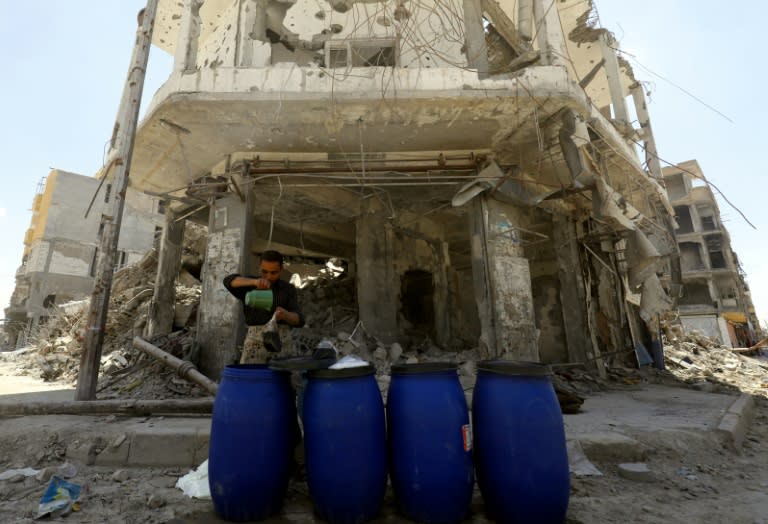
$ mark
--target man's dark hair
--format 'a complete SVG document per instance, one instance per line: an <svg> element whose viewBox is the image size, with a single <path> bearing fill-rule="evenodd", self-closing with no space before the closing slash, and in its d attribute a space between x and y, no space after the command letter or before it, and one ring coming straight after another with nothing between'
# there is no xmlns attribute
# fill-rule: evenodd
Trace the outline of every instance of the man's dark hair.
<svg viewBox="0 0 768 524"><path fill-rule="evenodd" d="M284 262L283 256L280 252L273 250L267 250L262 253L260 259L261 261L274 262L278 262L282 268Z"/></svg>

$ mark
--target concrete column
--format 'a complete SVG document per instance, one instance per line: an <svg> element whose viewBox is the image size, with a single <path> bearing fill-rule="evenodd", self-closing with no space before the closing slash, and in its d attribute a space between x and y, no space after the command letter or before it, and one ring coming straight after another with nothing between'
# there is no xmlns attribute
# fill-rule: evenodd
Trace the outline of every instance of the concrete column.
<svg viewBox="0 0 768 524"><path fill-rule="evenodd" d="M605 70L608 81L614 115L615 119L628 124L630 121L628 114L626 101L620 76L620 72L617 54L614 48L617 45L609 33L603 32L600 36L599 40L603 58L605 62Z"/></svg>
<svg viewBox="0 0 768 524"><path fill-rule="evenodd" d="M356 244L356 256L357 288L360 319L368 332L387 344L396 342L399 281L394 269L393 233L384 215L373 208L373 204L370 200L363 203L361 216L357 221Z"/></svg>
<svg viewBox="0 0 768 524"><path fill-rule="evenodd" d="M544 62L549 65L565 67L568 54L557 8L557 0L533 0L533 8L538 46L541 51Z"/></svg>
<svg viewBox="0 0 768 524"><path fill-rule="evenodd" d="M483 12L481 4L481 0L464 0L463 4L464 8L465 32L468 65L470 68L477 69L479 78L486 78L489 73L489 69L488 54L485 37L485 30L483 24Z"/></svg>
<svg viewBox="0 0 768 524"><path fill-rule="evenodd" d="M199 12L204 0L185 0L184 3L174 58L174 73L182 73L195 71L198 65L196 65L201 24L201 20Z"/></svg>
<svg viewBox="0 0 768 524"><path fill-rule="evenodd" d="M638 82L633 85L630 89L633 99L638 120L641 127L642 134L641 137L644 143L645 155L645 161L653 177L659 180L663 180L663 175L658 155L644 91L643 86Z"/></svg>
<svg viewBox="0 0 768 524"><path fill-rule="evenodd" d="M585 296L586 292L581 272L581 264L578 252L575 224L572 220L555 214L553 222L553 242L557 258L560 287L560 298L567 345L569 362L586 362L590 335L587 328L588 324Z"/></svg>
<svg viewBox="0 0 768 524"><path fill-rule="evenodd" d="M239 25L237 48L236 67L248 67L261 66L266 65L261 63L258 64L254 63L257 52L255 48L263 46L266 41L267 15L267 8L270 0L242 0L240 8Z"/></svg>
<svg viewBox="0 0 768 524"><path fill-rule="evenodd" d="M154 290L146 331L148 337L170 333L173 327L175 296L175 284L181 265L185 220L177 221L177 214L166 209L165 221L158 258L158 264Z"/></svg>
<svg viewBox="0 0 768 524"><path fill-rule="evenodd" d="M475 198L471 222L471 238L474 285L481 326L481 349L490 356L518 360L539 361L530 272L528 261L523 255L522 236L517 226L523 221L519 209L484 195Z"/></svg>
<svg viewBox="0 0 768 524"><path fill-rule="evenodd" d="M245 204L236 196L230 196L214 201L210 209L208 242L206 255L201 275L202 291L197 323L197 338L200 348L200 358L199 367L202 372L214 380L219 379L224 366L234 362L237 354L236 348L243 340L245 329L241 303L234 298L221 283L227 274L243 272L247 261L250 255L247 240L252 222L252 199L250 194Z"/></svg>
<svg viewBox="0 0 768 524"><path fill-rule="evenodd" d="M518 32L521 38L526 44L530 44L533 39L533 0L519 0L518 7Z"/></svg>
<svg viewBox="0 0 768 524"><path fill-rule="evenodd" d="M446 347L449 343L452 337L448 307L449 301L448 283L449 281L448 270L450 266L449 246L447 242L438 241L432 244L435 256L434 273L433 272L434 290L433 301L436 343L442 347Z"/></svg>

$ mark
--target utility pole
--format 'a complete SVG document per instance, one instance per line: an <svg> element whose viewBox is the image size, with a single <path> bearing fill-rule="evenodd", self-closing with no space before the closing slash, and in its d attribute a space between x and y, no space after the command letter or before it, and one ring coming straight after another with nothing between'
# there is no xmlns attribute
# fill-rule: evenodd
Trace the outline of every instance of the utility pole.
<svg viewBox="0 0 768 524"><path fill-rule="evenodd" d="M116 254L138 118L156 13L159 0L148 0L146 7L139 12L137 35L126 82L120 104L110 146L108 166L113 166L114 178L111 207L101 218L101 231L98 247L98 258L95 283L91 297L88 322L74 400L94 400L95 396L106 321L107 316ZM108 170L103 173L104 178L110 174Z"/></svg>

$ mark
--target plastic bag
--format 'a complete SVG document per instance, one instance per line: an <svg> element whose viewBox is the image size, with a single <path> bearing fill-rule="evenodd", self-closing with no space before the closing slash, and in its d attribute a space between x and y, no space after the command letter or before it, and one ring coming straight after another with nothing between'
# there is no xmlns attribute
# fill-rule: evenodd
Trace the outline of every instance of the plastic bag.
<svg viewBox="0 0 768 524"><path fill-rule="evenodd" d="M355 355L347 355L331 366L329 369L343 369L348 368L361 367L369 365L370 363L360 358Z"/></svg>
<svg viewBox="0 0 768 524"><path fill-rule="evenodd" d="M210 499L211 497L208 475L208 461L207 459L195 470L191 471L177 480L176 487L182 490L184 494L192 498L205 499Z"/></svg>
<svg viewBox="0 0 768 524"><path fill-rule="evenodd" d="M276 314L274 314L270 320L265 326L262 336L264 346L267 351L272 352L280 352L282 348L282 342L279 334L277 325Z"/></svg>
<svg viewBox="0 0 768 524"><path fill-rule="evenodd" d="M38 512L36 519L49 515L56 516L65 515L74 509L76 509L75 504L80 495L81 489L80 485L68 482L54 475L50 481L39 503Z"/></svg>

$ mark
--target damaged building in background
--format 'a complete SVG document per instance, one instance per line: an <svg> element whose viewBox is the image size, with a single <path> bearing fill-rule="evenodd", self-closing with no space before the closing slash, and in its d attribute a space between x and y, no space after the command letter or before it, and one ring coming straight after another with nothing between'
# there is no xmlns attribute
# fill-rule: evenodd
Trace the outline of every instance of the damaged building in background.
<svg viewBox="0 0 768 524"><path fill-rule="evenodd" d="M386 345L400 340L405 330L419 330L443 351L476 348L478 358L496 357L549 362L586 362L600 372L609 358L633 359L636 346L659 346L659 320L673 305L680 288L679 261L671 208L664 190L643 89L628 64L618 58L613 34L598 27L592 1L392 0L183 0L160 0L152 43L175 56L173 71L152 100L137 131L130 178L131 187L168 202L148 334L169 332L185 221L208 227L197 328L200 369L214 379L234 360L244 332L241 308L221 284L229 272L257 272L259 253L268 248L279 249L294 260L336 259L353 280L358 326Z"/></svg>
<svg viewBox="0 0 768 524"><path fill-rule="evenodd" d="M29 227L25 234L22 261L16 273L15 287L9 305L5 310L5 330L9 342L18 346L24 344L28 335L44 322L57 305L87 297L93 289L101 216L112 195L111 185L95 178L55 169L39 182L32 204L32 216ZM163 201L130 189L127 194L118 252L116 256L117 269L135 263L155 245L155 238L159 238L163 223Z"/></svg>
<svg viewBox="0 0 768 524"><path fill-rule="evenodd" d="M687 331L697 331L731 347L749 347L758 341L762 334L745 276L736 254L731 247L730 236L722 221L718 205L711 188L703 183L705 178L701 168L695 159L662 169L670 201L673 205L678 226L676 233L680 250L683 281L683 288L679 301L679 320Z"/></svg>

